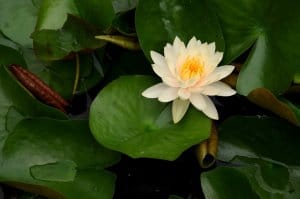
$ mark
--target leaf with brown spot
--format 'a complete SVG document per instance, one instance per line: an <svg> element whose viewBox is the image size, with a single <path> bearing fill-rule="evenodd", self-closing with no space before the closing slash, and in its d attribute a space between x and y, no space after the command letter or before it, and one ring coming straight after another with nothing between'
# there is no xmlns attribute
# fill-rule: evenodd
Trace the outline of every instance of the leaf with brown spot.
<svg viewBox="0 0 300 199"><path fill-rule="evenodd" d="M263 108L268 110L281 117L296 125L300 125L300 119L296 110L296 107L291 106L295 106L289 102L284 102L280 100L270 91L264 88L258 88L254 90L248 95L248 99L255 104Z"/></svg>

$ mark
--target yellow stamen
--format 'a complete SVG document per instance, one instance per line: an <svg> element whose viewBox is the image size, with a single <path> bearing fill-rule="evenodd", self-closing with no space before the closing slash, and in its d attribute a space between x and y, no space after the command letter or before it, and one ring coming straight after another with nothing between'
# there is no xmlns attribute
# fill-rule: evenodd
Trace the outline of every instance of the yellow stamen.
<svg viewBox="0 0 300 199"><path fill-rule="evenodd" d="M197 57L188 57L180 68L179 71L179 75L181 79L182 80L184 81L189 80L197 76L200 77L203 72L203 64L201 60Z"/></svg>

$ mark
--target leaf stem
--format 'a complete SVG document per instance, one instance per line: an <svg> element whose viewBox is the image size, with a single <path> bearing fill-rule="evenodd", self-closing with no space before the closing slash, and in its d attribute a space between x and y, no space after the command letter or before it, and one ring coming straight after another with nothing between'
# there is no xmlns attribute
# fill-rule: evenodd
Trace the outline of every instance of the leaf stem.
<svg viewBox="0 0 300 199"><path fill-rule="evenodd" d="M76 53L76 71L74 83L73 90L72 94L75 95L78 85L80 74L80 61L78 53Z"/></svg>

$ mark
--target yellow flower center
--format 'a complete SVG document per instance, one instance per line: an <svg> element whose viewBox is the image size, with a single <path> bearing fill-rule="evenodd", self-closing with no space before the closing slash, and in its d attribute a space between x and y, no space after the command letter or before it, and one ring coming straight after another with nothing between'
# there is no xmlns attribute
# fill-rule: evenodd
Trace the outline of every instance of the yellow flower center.
<svg viewBox="0 0 300 199"><path fill-rule="evenodd" d="M179 72L180 79L184 81L189 80L197 76L200 77L203 72L204 66L203 68L203 63L199 57L188 57L184 62L182 66L180 67Z"/></svg>

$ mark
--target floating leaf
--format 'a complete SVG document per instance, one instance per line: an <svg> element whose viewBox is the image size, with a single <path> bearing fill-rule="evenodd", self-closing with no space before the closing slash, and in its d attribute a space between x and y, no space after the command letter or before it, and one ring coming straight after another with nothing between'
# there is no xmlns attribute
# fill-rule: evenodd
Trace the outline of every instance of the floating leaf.
<svg viewBox="0 0 300 199"><path fill-rule="evenodd" d="M23 120L15 127L13 131L8 133L7 138L3 140L0 146L3 145L0 160L2 162L0 172L0 181L7 182L11 185L43 195L51 198L55 198L60 194L67 198L73 199L85 197L92 198L98 198L100 194L104 198L111 199L113 193L115 177L110 173L102 169L113 164L120 158L117 154L102 147L94 141L89 132L87 121L59 121L48 119L29 119ZM35 189L36 185L40 187L38 190Z"/></svg>
<svg viewBox="0 0 300 199"><path fill-rule="evenodd" d="M239 198L264 199L268 199L272 198L277 199L294 199L300 197L300 189L299 184L300 180L299 169L295 168L288 168L283 165L281 165L264 160L256 159L247 159L248 164L230 167L219 167L212 171L206 172L201 175L202 187L206 198L223 199Z"/></svg>
<svg viewBox="0 0 300 199"><path fill-rule="evenodd" d="M140 0L136 10L136 28L140 44L146 56L150 59L150 51L153 50L162 52L164 46L169 42L173 42L174 38L177 36L185 42L189 41L194 36L204 42L216 42L217 48L219 51L223 51L224 47L224 42L221 29L216 16L212 9L210 7L207 0L192 0L188 1L176 0L153 0L155 1Z"/></svg>
<svg viewBox="0 0 300 199"><path fill-rule="evenodd" d="M64 114L57 110L39 102L19 84L3 65L1 65L0 70L0 177L0 181L18 188L43 195L52 198L66 198L73 199L87 197L92 199L97 198L101 195L104 199L111 199L113 195L115 176L109 172L105 171L104 168L113 164L119 160L119 155L104 148L96 142L95 142L90 133L87 121L69 121ZM5 64L13 62L23 62L19 55L9 48L5 47L1 47L2 50L7 49L8 56L3 57L0 64ZM63 119L62 120L46 119L47 118ZM63 164L67 162L74 162L70 164ZM44 119L38 119L34 117L41 117ZM16 55L13 59L12 55ZM49 172L52 176L48 176Z"/></svg>
<svg viewBox="0 0 300 199"><path fill-rule="evenodd" d="M208 138L210 130L211 124L210 120L201 113L192 108L180 123L174 124L172 121L170 106L152 99L146 99L141 94L143 90L156 83L154 78L147 76L125 76L114 81L107 86L101 91L92 104L90 112L90 127L96 139L102 144L107 147L124 153L134 158L145 157L169 160L174 160L185 150L191 146L203 140Z"/></svg>
<svg viewBox="0 0 300 199"><path fill-rule="evenodd" d="M79 14L76 6L74 2L74 0L43 0L41 6L38 17L38 20L36 26L36 30L49 29L59 29L63 26L67 19L67 15L70 14L77 15Z"/></svg>
<svg viewBox="0 0 300 199"><path fill-rule="evenodd" d="M86 1L78 0L74 0L78 10L81 18L94 25L98 28L102 30L106 30L111 25L115 15L114 9L112 4L112 0L100 0L102 1L96 0L84 0Z"/></svg>
<svg viewBox="0 0 300 199"><path fill-rule="evenodd" d="M237 85L238 92L243 95L247 95L253 90L257 88L266 88L276 94L280 94L288 88L293 78L295 72L299 70L300 60L294 58L300 56L300 52L296 50L300 45L300 40L298 32L300 31L300 20L298 12L300 5L300 1L276 1L268 0L264 1L256 0L214 0L214 7L219 17L223 31L226 46L224 62L229 63L253 46L250 54L240 73Z"/></svg>
<svg viewBox="0 0 300 199"><path fill-rule="evenodd" d="M300 160L298 157L298 152L300 152L300 148L297 143L300 138L299 132L300 128L289 123L281 119L266 117L256 117L236 116L225 121L221 126L219 130L219 149L218 158L225 161L231 161L235 156L258 157L269 159L289 165L300 165Z"/></svg>
<svg viewBox="0 0 300 199"><path fill-rule="evenodd" d="M35 24L36 24L39 6L37 3L37 5L31 0L13 1L9 1L1 0L0 3L1 4L0 11L0 29L3 33L5 35L13 41L18 43L27 47L32 47L32 40L29 35L34 31Z"/></svg>
<svg viewBox="0 0 300 199"><path fill-rule="evenodd" d="M68 14L68 18L62 29L56 30L49 30L44 29L39 31L35 31L32 35L34 42L34 48L37 56L41 59L47 61L59 60L67 56L73 52L77 52L85 50L90 50L102 47L105 43L94 38L95 35L101 34L101 31L95 27L88 24L79 18Z"/></svg>

